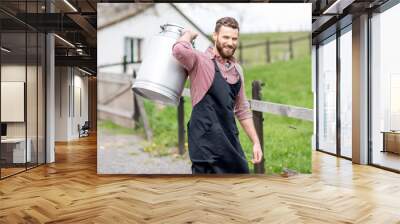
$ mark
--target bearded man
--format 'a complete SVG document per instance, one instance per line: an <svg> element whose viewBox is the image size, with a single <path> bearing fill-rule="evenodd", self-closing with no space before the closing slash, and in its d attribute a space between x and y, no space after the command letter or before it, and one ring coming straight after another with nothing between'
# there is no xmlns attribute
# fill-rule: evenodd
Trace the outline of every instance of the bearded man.
<svg viewBox="0 0 400 224"><path fill-rule="evenodd" d="M236 123L235 117L237 118L253 144L253 163L259 163L262 159L262 152L259 140L255 129L249 104L245 96L243 70L233 55L239 43L239 24L233 17L225 17L217 20L213 36L214 46L208 48L204 53L193 48L191 43L199 35L191 30L184 30L182 35L173 46L173 55L187 71L190 79L190 88L192 103L192 112L191 117L187 125L189 154L192 164L192 174L213 173L217 174L230 173L249 173L248 163L239 140L239 133Z"/></svg>

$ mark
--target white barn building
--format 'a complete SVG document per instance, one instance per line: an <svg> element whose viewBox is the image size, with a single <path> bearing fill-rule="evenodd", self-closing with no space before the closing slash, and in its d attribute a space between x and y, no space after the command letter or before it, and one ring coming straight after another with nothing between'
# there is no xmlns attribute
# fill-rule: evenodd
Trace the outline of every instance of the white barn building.
<svg viewBox="0 0 400 224"><path fill-rule="evenodd" d="M201 51L205 51L207 47L211 45L211 39L195 24L173 3L165 3L161 4L149 4L141 9L134 11L129 15L109 21L104 24L99 24L97 35L97 64L99 68L99 72L114 73L123 73L132 74L134 68L137 70L140 65L139 63L132 63L128 65L125 71L122 65L109 66L103 67L104 65L117 64L123 62L125 56L127 62L131 62L140 61L145 56L146 47L151 37L155 35L161 31L160 26L167 23L179 24L184 27L198 32L199 34L195 41L195 48ZM98 17L106 16L99 13Z"/></svg>

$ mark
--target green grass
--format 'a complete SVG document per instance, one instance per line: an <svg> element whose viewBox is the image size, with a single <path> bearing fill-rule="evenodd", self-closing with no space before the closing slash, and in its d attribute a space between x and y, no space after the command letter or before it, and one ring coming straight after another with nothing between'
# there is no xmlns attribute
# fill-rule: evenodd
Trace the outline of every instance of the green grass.
<svg viewBox="0 0 400 224"><path fill-rule="evenodd" d="M142 133L142 129L139 129L135 130L131 128L129 128L123 127L114 123L110 120L99 120L97 125L98 125L99 130L103 130L110 134L119 135L128 135Z"/></svg>
<svg viewBox="0 0 400 224"><path fill-rule="evenodd" d="M262 99L266 101L303 107L309 108L313 108L313 96L311 90L311 60L309 56L288 61L280 61L275 63L250 67L244 67L246 97L251 97L251 84L253 80L259 80L263 82L264 86L262 90Z"/></svg>
<svg viewBox="0 0 400 224"><path fill-rule="evenodd" d="M269 173L280 173L284 167L293 170L295 170L301 173L311 173L311 145L310 143L313 130L312 122L303 121L295 119L264 113L264 146L265 170ZM252 145L243 129L239 126L239 135L240 141L248 159L252 158ZM249 167L253 168L253 164L249 161Z"/></svg>
<svg viewBox="0 0 400 224"><path fill-rule="evenodd" d="M150 151L154 150L158 150L165 151L165 148L177 147L178 143L178 133L177 112L177 108L169 106L158 106L158 109L153 102L145 99L144 102L145 108L148 115L149 121L151 126L153 130L153 135L154 135L152 148L147 149ZM185 105L184 103L185 119L185 129L187 123L190 118L191 110L191 98L187 97L184 97ZM187 142L187 138L185 142ZM186 147L187 150L187 143Z"/></svg>
<svg viewBox="0 0 400 224"><path fill-rule="evenodd" d="M311 173L311 138L313 131L313 123L306 121L264 113L264 139L265 167L268 173L274 173L281 172L283 168L287 168L295 170L302 173ZM265 84L262 90L262 100L276 103L285 104L308 108L313 108L313 96L311 90L311 57L304 57L288 61L282 61L270 64L253 66L244 68L246 97L251 98L251 84L253 80L260 80ZM252 157L252 146L245 133L240 126L240 140L248 159ZM253 166L250 162L248 166Z"/></svg>

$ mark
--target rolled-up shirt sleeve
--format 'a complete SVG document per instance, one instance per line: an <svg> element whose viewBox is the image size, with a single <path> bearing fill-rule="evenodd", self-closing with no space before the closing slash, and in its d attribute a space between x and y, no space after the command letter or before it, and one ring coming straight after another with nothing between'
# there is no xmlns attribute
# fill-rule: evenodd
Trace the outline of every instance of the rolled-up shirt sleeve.
<svg viewBox="0 0 400 224"><path fill-rule="evenodd" d="M199 55L199 53L192 47L191 43L190 43L186 41L178 41L173 45L172 49L172 53L173 55L187 71L191 71L193 69L197 62Z"/></svg>
<svg viewBox="0 0 400 224"><path fill-rule="evenodd" d="M244 78L242 74L241 76L242 81L241 83L241 87L238 94L236 98L234 111L235 115L239 121L242 120L246 119L251 118L253 117L252 113L250 109L250 105L246 97L244 87Z"/></svg>

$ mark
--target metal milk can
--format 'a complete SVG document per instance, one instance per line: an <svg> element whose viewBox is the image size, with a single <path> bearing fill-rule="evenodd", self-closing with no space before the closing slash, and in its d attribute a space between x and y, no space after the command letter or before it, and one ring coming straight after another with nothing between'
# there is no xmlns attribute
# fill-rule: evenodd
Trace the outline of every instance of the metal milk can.
<svg viewBox="0 0 400 224"><path fill-rule="evenodd" d="M185 82L187 78L187 74L185 70L174 57L172 54L172 47L173 45L181 35L183 27L175 24L166 24L161 26L161 32L153 37L152 38L147 46L146 53L138 72L137 77L132 87L134 92L143 97L164 104L177 106L179 102L184 86Z"/></svg>

